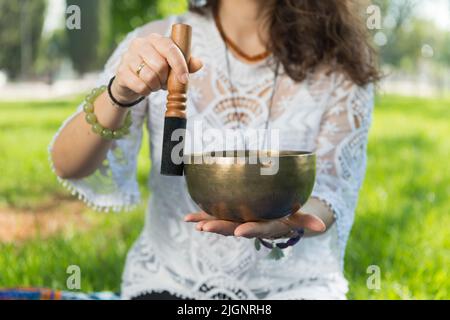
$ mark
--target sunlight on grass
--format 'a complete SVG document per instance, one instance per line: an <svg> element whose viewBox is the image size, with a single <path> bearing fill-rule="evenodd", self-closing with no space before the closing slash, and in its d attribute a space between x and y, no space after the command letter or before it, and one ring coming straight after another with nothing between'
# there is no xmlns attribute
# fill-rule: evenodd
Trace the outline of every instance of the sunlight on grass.
<svg viewBox="0 0 450 320"><path fill-rule="evenodd" d="M447 163L450 152L449 136L450 100L422 99L387 96L378 99L369 146L368 173L362 190L354 226L346 255L346 275L351 284L350 299L418 299L431 298L442 299L450 297L450 281L447 275L450 262L450 200L450 174ZM144 206L129 214L97 214L87 210L85 215L92 225L90 229L54 235L48 240L35 239L17 244L0 244L0 287L23 286L41 286L65 289L66 267L71 264L81 265L83 274L82 290L119 290L121 274L126 253L142 228ZM79 98L50 102L0 104L0 158L2 177L0 181L0 208L31 208L69 196L58 184L47 162L47 145L63 120L73 112ZM148 195L146 183L149 166L148 153L148 136L139 159L138 179L144 195ZM368 290L366 268L371 265L379 265L382 277L380 291Z"/></svg>

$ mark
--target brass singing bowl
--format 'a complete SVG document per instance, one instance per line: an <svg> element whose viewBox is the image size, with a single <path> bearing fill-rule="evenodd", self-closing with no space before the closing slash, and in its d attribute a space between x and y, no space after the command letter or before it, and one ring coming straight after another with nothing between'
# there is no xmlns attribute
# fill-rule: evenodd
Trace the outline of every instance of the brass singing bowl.
<svg viewBox="0 0 450 320"><path fill-rule="evenodd" d="M207 154L193 154L184 156L185 167L185 176L189 193L194 202L205 212L219 219L238 222L265 221L279 219L297 212L306 202L310 196L315 182L316 164L316 157L314 153L293 151L271 152L264 155L254 151L241 152L235 151Z"/></svg>

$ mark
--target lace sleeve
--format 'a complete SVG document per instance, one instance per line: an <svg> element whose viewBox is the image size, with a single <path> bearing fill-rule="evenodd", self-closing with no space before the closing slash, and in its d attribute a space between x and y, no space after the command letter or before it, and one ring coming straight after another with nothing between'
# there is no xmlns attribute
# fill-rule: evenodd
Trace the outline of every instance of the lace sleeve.
<svg viewBox="0 0 450 320"><path fill-rule="evenodd" d="M354 212L357 204L358 194L365 175L366 165L366 150L373 106L373 84L362 88L356 85L342 75L337 75L334 83L333 90L322 119L320 130L317 140L317 177L312 196L326 203L334 212L337 225L340 249L343 258L347 241L354 219Z"/></svg>
<svg viewBox="0 0 450 320"><path fill-rule="evenodd" d="M65 180L60 178L57 179L75 195L85 202L92 208L99 211L115 211L130 210L141 201L136 177L137 157L141 145L143 126L147 111L148 103L147 99L132 109L133 124L130 130L130 135L123 139L115 142L102 165L91 176L81 179L69 179ZM138 35L139 29L128 35L126 39L120 44L107 63L98 81L97 85L107 85L110 79L115 73L120 61L121 57L128 47L131 40ZM49 147L49 152L51 153L54 142L63 128L68 123L77 115L82 112L82 106L80 105L75 114L66 121L58 131ZM50 161L53 169L53 164L50 156Z"/></svg>

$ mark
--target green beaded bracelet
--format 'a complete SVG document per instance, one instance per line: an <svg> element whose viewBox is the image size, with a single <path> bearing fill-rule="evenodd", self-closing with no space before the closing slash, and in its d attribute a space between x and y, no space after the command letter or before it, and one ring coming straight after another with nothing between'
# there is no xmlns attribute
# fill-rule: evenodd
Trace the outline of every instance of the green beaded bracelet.
<svg viewBox="0 0 450 320"><path fill-rule="evenodd" d="M132 119L131 110L127 113L123 127L115 130L108 129L103 127L98 121L97 117L94 112L94 102L102 93L106 91L107 87L105 86L100 86L102 87L93 89L91 93L87 95L83 105L83 109L86 115L85 118L88 124L92 125L92 131L100 136L105 139L110 140L117 140L121 139L130 133L130 129L132 125Z"/></svg>

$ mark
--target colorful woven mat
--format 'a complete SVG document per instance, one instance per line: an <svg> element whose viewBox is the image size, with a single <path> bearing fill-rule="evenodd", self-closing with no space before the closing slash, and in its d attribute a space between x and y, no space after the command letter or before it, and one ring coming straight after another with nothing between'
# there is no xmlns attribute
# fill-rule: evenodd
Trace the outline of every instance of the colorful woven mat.
<svg viewBox="0 0 450 320"><path fill-rule="evenodd" d="M19 288L17 289L0 289L0 300L119 300L120 296L112 292L86 293L73 292L57 291L49 289L41 288Z"/></svg>

